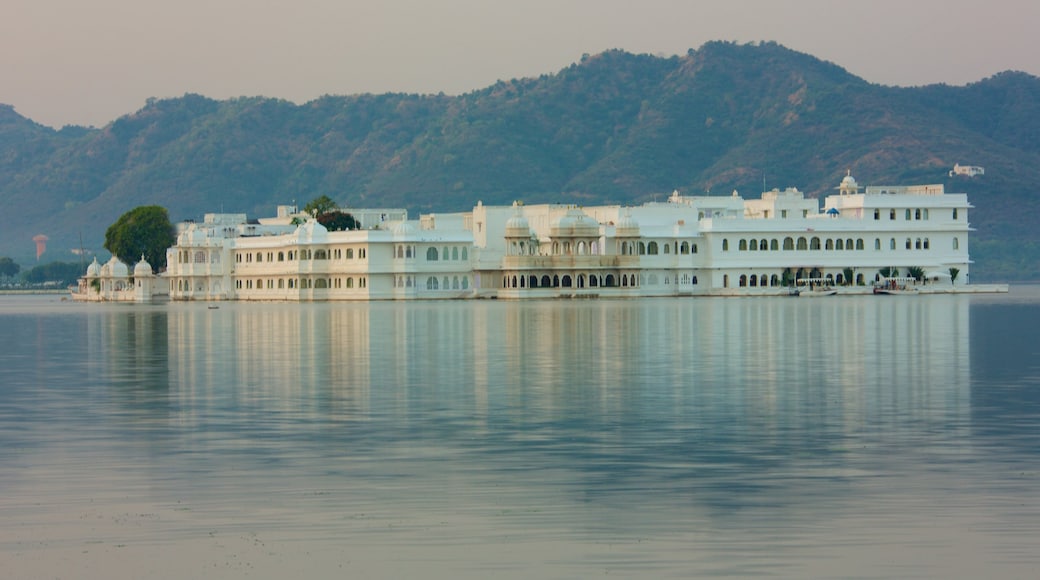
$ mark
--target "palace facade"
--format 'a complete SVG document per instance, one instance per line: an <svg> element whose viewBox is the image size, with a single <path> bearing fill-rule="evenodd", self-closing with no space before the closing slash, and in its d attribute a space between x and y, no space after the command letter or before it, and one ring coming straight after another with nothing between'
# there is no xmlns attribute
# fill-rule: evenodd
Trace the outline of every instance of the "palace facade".
<svg viewBox="0 0 1040 580"><path fill-rule="evenodd" d="M324 301L329 300L423 299L782 294L799 278L814 278L851 289L869 287L885 273L891 276L919 267L936 284L955 289L968 284L970 268L968 245L970 205L965 194L946 193L942 185L862 187L849 174L822 205L793 188L764 192L760 199L745 200L735 192L729 196L684 196L674 192L667 200L630 207L615 205L584 207L554 204L486 206L479 202L468 212L425 215L410 221L404 209L351 210L364 229L330 232L308 216L282 206L277 217L250 223L243 214L208 214L202 223L181 224L176 244L168 250L165 280L172 300Z"/></svg>

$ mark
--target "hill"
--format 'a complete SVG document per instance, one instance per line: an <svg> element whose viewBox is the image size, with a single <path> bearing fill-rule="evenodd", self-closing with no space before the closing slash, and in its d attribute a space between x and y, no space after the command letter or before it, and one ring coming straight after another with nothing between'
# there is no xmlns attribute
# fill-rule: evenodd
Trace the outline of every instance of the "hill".
<svg viewBox="0 0 1040 580"><path fill-rule="evenodd" d="M552 75L506 81L460 96L392 94L324 97L302 105L261 97L217 101L197 95L154 101L100 129L68 127L56 131L19 116L10 106L0 106L0 205L8 219L0 231L0 252L26 264L34 259L32 236L47 234L51 259L73 259L70 251L81 246L100 251L105 228L124 212L141 204L163 204L176 221L215 211L270 215L276 206L326 195L347 206L405 206L412 212L463 211L477 202L636 203L678 190L689 193L738 191L752 198L763 188L795 186L817 197L831 191L848 169L864 184L945 183L948 191L967 192L972 202L974 281L1040 279L1040 236L1030 219L1040 207L1032 188L1040 176L1040 78L1011 71L965 86L886 87L866 82L835 65L772 43L745 45L714 42L680 56L665 58L614 50L590 56ZM986 175L974 178L948 177L954 163L985 166Z"/></svg>

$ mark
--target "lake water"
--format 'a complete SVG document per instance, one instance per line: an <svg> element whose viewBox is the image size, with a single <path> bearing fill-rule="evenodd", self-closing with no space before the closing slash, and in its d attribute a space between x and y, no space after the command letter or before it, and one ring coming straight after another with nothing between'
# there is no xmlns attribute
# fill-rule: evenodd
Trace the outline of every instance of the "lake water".
<svg viewBox="0 0 1040 580"><path fill-rule="evenodd" d="M486 578L689 577L1022 578L1040 575L1040 287L1022 285L1003 295L612 300L515 302L489 301L349 304L80 305L53 296L0 297L0 568L9 578Z"/></svg>

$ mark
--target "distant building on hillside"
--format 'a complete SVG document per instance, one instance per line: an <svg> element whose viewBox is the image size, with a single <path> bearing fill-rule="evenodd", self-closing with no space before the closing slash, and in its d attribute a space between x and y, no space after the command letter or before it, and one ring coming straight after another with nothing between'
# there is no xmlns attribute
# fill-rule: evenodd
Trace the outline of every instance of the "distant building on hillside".
<svg viewBox="0 0 1040 580"><path fill-rule="evenodd" d="M970 177L974 177L980 175L984 175L985 172L983 167L979 166L962 166L956 163L954 167L949 173L950 177L957 175Z"/></svg>

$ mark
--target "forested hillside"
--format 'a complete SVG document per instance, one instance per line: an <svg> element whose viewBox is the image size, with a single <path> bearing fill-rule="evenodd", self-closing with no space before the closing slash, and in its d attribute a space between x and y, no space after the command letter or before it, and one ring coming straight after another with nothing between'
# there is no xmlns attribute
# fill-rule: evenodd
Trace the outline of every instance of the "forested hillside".
<svg viewBox="0 0 1040 580"><path fill-rule="evenodd" d="M402 94L329 96L302 105L261 97L217 101L197 95L154 101L102 128L47 128L20 116L10 106L0 106L0 204L6 218L0 232L0 254L29 265L35 261L33 235L49 235L47 259L73 260L76 247L100 252L105 228L127 210L146 203L166 206L173 220L196 218L209 211L241 212L255 217L273 214L276 206L327 195L343 206L406 206L411 212L464 211L480 200L487 204L512 202L635 203L672 192L726 194L737 188L744 197L757 197L762 188L795 186L817 197L831 191L849 168L862 184L939 183L970 196L975 281L1040 279L1040 233L1031 222L1040 205L1033 188L1040 177L1040 78L1009 71L967 86L888 87L871 84L834 65L774 44L740 45L716 42L670 59L612 51L590 56L552 75L506 81L460 96ZM985 166L986 175L974 178L947 177L954 163Z"/></svg>

